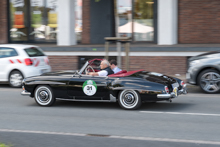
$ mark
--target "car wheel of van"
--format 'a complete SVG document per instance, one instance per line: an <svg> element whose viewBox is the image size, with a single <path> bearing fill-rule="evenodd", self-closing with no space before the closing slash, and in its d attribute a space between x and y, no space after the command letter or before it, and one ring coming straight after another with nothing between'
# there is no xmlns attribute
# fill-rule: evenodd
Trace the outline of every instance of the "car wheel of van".
<svg viewBox="0 0 220 147"><path fill-rule="evenodd" d="M24 78L21 72L17 71L14 71L10 73L9 78L9 83L11 87L16 87L17 88L22 86L22 81Z"/></svg>
<svg viewBox="0 0 220 147"><path fill-rule="evenodd" d="M141 103L141 99L139 93L135 92L137 91L131 90L124 90L119 93L119 97L118 101L120 106L124 109L132 110L136 109L140 107L142 102Z"/></svg>
<svg viewBox="0 0 220 147"><path fill-rule="evenodd" d="M52 90L49 86L45 85L39 85L35 90L34 94L34 98L37 104L41 106L50 106L54 104L55 100L55 98Z"/></svg>
<svg viewBox="0 0 220 147"><path fill-rule="evenodd" d="M209 93L216 93L220 91L220 76L219 72L213 69L209 69L207 70L206 70L200 73L198 79L198 83L200 87L204 92Z"/></svg>

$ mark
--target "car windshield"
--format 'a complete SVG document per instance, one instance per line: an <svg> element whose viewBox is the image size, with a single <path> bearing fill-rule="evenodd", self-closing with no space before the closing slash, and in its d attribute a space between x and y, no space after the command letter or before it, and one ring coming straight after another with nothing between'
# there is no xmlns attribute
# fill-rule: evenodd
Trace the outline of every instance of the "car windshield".
<svg viewBox="0 0 220 147"><path fill-rule="evenodd" d="M79 74L83 74L82 73L86 68L89 64L89 62L87 61L80 70L79 73Z"/></svg>

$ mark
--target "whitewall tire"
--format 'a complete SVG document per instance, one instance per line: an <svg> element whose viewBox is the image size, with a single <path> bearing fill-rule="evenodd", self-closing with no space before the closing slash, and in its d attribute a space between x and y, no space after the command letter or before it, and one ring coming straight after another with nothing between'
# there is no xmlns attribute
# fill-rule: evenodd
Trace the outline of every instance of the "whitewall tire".
<svg viewBox="0 0 220 147"><path fill-rule="evenodd" d="M120 92L119 95L118 101L120 106L124 109L131 110L132 110L136 109L140 107L142 102L141 103L141 99L139 93L134 90L124 90Z"/></svg>
<svg viewBox="0 0 220 147"><path fill-rule="evenodd" d="M37 104L41 106L50 106L54 104L55 100L55 98L52 90L49 86L45 85L39 85L35 90L34 94L34 98Z"/></svg>

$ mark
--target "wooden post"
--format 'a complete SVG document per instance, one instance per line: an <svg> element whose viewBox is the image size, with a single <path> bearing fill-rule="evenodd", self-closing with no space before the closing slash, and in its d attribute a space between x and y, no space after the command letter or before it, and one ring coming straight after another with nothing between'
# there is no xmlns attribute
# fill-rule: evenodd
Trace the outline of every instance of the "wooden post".
<svg viewBox="0 0 220 147"><path fill-rule="evenodd" d="M119 42L117 42L117 50L118 54L117 59L118 67L121 68L122 68L121 59L121 43Z"/></svg>
<svg viewBox="0 0 220 147"><path fill-rule="evenodd" d="M129 71L130 70L129 67L129 48L130 44L131 43L127 42L125 44L126 58L125 56L126 60L126 64L125 62L126 66L126 70Z"/></svg>

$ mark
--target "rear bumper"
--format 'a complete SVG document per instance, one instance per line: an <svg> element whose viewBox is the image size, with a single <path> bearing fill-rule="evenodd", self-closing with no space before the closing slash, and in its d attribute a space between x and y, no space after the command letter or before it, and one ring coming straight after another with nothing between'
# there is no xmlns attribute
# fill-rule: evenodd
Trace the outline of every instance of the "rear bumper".
<svg viewBox="0 0 220 147"><path fill-rule="evenodd" d="M179 95L183 94L187 94L188 93L187 90L186 84L184 84L182 89L177 91L177 94L176 94L173 92L172 92L169 94L159 94L158 93L157 98L175 98Z"/></svg>

